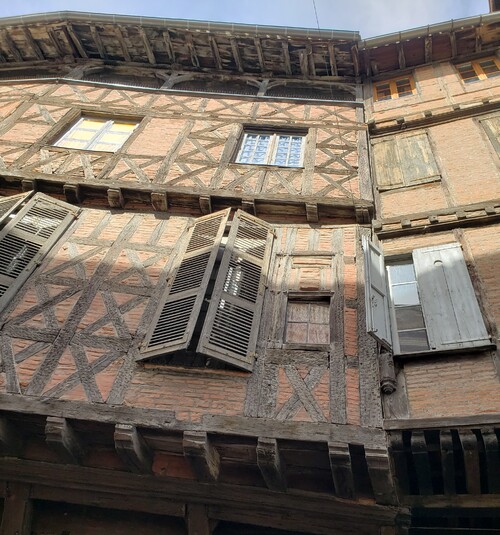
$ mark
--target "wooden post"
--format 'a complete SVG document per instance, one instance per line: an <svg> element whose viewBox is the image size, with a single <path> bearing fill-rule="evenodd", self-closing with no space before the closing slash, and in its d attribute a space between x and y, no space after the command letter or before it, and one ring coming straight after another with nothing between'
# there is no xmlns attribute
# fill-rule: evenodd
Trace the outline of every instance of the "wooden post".
<svg viewBox="0 0 500 535"><path fill-rule="evenodd" d="M0 535L31 535L32 511L32 502L30 499L30 486L26 484L17 482L8 483L6 497L4 503L4 509L2 519L0 526Z"/></svg>
<svg viewBox="0 0 500 535"><path fill-rule="evenodd" d="M186 513L187 535L210 535L212 532L209 517L208 519L207 508L204 504L187 504Z"/></svg>

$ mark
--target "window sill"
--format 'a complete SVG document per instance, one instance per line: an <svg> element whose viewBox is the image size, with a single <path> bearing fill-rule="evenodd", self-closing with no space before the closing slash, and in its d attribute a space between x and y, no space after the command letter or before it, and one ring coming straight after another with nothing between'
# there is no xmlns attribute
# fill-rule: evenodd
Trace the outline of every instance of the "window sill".
<svg viewBox="0 0 500 535"><path fill-rule="evenodd" d="M394 358L401 361L410 360L433 357L445 357L451 355L462 355L471 353L475 353L494 350L497 346L493 341L480 346L475 346L456 348L451 349L429 350L419 352L405 353L395 353Z"/></svg>
<svg viewBox="0 0 500 535"><path fill-rule="evenodd" d="M53 145L47 145L42 148L48 150L55 151L63 153L65 152L93 154L100 155L112 155L117 154L118 151L104 151L88 149L82 149L66 147L59 146Z"/></svg>
<svg viewBox="0 0 500 535"><path fill-rule="evenodd" d="M284 343L282 348L286 350L295 350L318 351L328 351L330 348L330 344L318 344L296 343Z"/></svg>
<svg viewBox="0 0 500 535"><path fill-rule="evenodd" d="M380 192L384 192L404 189L417 187L419 186L442 181L440 175L436 175L413 183L407 184L400 184L389 186L377 186L377 190Z"/></svg>
<svg viewBox="0 0 500 535"><path fill-rule="evenodd" d="M242 166L249 167L257 167L265 169L274 170L279 169L294 170L303 171L305 166L283 166L272 164L247 163L235 162L231 162L230 167Z"/></svg>

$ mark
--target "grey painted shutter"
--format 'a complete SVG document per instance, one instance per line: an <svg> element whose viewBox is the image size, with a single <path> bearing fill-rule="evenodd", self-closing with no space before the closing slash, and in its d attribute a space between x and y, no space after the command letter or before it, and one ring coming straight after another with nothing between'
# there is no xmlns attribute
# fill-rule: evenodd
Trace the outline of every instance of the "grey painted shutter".
<svg viewBox="0 0 500 535"><path fill-rule="evenodd" d="M436 164L426 132L406 137L398 137L397 141L399 157L399 163L402 169L404 184L408 185L431 180L440 174Z"/></svg>
<svg viewBox="0 0 500 535"><path fill-rule="evenodd" d="M481 125L482 124L489 138L497 153L500 155L500 114L488 118L481 121Z"/></svg>
<svg viewBox="0 0 500 535"><path fill-rule="evenodd" d="M184 254L179 257L179 261L173 270L174 274L164 299L153 318L152 325L142 347L142 358L148 358L155 355L169 353L188 348L202 305L224 231L230 213L230 209L222 211L199 218L190 229Z"/></svg>
<svg viewBox="0 0 500 535"><path fill-rule="evenodd" d="M248 371L252 371L261 311L267 279L267 272L273 237L272 229L264 222L239 210L235 215L224 253L197 351L208 356L212 356Z"/></svg>
<svg viewBox="0 0 500 535"><path fill-rule="evenodd" d="M5 197L0 197L0 225L2 225L11 214L17 210L17 208L31 196L32 192Z"/></svg>
<svg viewBox="0 0 500 535"><path fill-rule="evenodd" d="M0 309L4 306L13 296L57 240L75 218L79 210L72 206L39 193L34 196L7 224L0 232Z"/></svg>
<svg viewBox="0 0 500 535"><path fill-rule="evenodd" d="M362 242L364 254L366 314L367 332L373 336L380 343L390 349L392 345L391 326L389 308L389 299L386 280L384 257L380 249L373 244L369 239L364 236Z"/></svg>
<svg viewBox="0 0 500 535"><path fill-rule="evenodd" d="M460 246L456 243L413 250L413 256L422 308L424 313L431 349L439 350L482 346L492 344L486 330Z"/></svg>

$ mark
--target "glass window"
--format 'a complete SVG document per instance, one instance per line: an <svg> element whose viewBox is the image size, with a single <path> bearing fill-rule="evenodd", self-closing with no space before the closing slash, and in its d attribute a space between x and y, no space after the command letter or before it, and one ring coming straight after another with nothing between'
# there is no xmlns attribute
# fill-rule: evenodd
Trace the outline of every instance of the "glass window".
<svg viewBox="0 0 500 535"><path fill-rule="evenodd" d="M287 307L287 316L285 338L285 343L292 344L321 345L328 345L330 342L330 303L327 301L312 301L290 300Z"/></svg>
<svg viewBox="0 0 500 535"><path fill-rule="evenodd" d="M497 76L500 74L500 61L493 57L485 58L481 60L464 63L456 66L457 69L462 79L466 83L468 83Z"/></svg>
<svg viewBox="0 0 500 535"><path fill-rule="evenodd" d="M242 141L236 160L237 163L264 165L274 165L288 167L301 167L303 160L303 154L305 135L299 134L276 133L254 132L245 132Z"/></svg>
<svg viewBox="0 0 500 535"><path fill-rule="evenodd" d="M411 95L415 93L415 84L412 76L406 76L406 77L390 80L378 83L375 84L375 100L377 101L395 99L406 96Z"/></svg>

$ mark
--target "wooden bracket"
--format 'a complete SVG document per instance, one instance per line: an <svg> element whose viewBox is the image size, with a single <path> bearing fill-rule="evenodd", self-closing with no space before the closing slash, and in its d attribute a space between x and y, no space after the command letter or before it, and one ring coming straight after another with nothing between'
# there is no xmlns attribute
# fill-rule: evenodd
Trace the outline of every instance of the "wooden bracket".
<svg viewBox="0 0 500 535"><path fill-rule="evenodd" d="M243 199L242 198L241 203L242 210L253 215L256 215L256 210L255 201L253 200Z"/></svg>
<svg viewBox="0 0 500 535"><path fill-rule="evenodd" d="M398 491L400 495L406 495L410 493L407 455L404 444L402 432L400 431L391 431L389 434L389 450L395 471L396 480L398 487Z"/></svg>
<svg viewBox="0 0 500 535"><path fill-rule="evenodd" d="M23 179L21 182L21 187L23 192L36 191L37 191L37 183L35 179Z"/></svg>
<svg viewBox="0 0 500 535"><path fill-rule="evenodd" d="M494 429L492 428L482 429L482 435L485 448L487 472L488 488L489 492L493 494L500 494L500 454L499 441Z"/></svg>
<svg viewBox="0 0 500 535"><path fill-rule="evenodd" d="M199 196L199 203L200 209L203 215L210 214L212 211L211 201L211 197L209 195Z"/></svg>
<svg viewBox="0 0 500 535"><path fill-rule="evenodd" d="M124 198L122 192L120 188L108 188L107 192L108 198L108 203L110 208L114 208L121 209L124 207L125 203Z"/></svg>
<svg viewBox="0 0 500 535"><path fill-rule="evenodd" d="M416 468L419 491L420 495L432 495L433 491L430 461L425 436L423 431L413 431L411 438L411 447L414 463Z"/></svg>
<svg viewBox="0 0 500 535"><path fill-rule="evenodd" d="M317 203L307 203L305 204L306 212L306 217L308 222L311 223L317 223L319 220L318 208Z"/></svg>
<svg viewBox="0 0 500 535"><path fill-rule="evenodd" d="M22 447L22 439L12 423L4 416L0 416L0 455L16 457L21 451Z"/></svg>
<svg viewBox="0 0 500 535"><path fill-rule="evenodd" d="M471 494L481 494L479 455L477 438L472 430L463 429L458 431L462 447L464 460L467 492Z"/></svg>
<svg viewBox="0 0 500 535"><path fill-rule="evenodd" d="M456 494L455 465L455 458L453 444L453 438L450 430L440 430L440 443L441 457L443 481L444 491L445 495L452 495Z"/></svg>
<svg viewBox="0 0 500 535"><path fill-rule="evenodd" d="M72 184L65 184L63 187L63 191L67 202L73 204L80 204L83 199L81 192L81 188L79 184L74 185Z"/></svg>
<svg viewBox="0 0 500 535"><path fill-rule="evenodd" d="M46 421L45 432L47 444L51 447L66 464L79 464L84 455L84 450L77 435L65 418L54 416L48 416Z"/></svg>
<svg viewBox="0 0 500 535"><path fill-rule="evenodd" d="M286 491L286 480L284 466L281 460L277 440L272 438L259 437L256 450L257 454L257 463L264 479L269 489L276 491Z"/></svg>
<svg viewBox="0 0 500 535"><path fill-rule="evenodd" d="M166 192L151 192L151 202L153 209L157 211L164 212L168 211L168 201Z"/></svg>
<svg viewBox="0 0 500 535"><path fill-rule="evenodd" d="M356 222L359 224L365 224L370 223L370 213L368 208L366 207L355 207Z"/></svg>
<svg viewBox="0 0 500 535"><path fill-rule="evenodd" d="M396 495L394 488L394 484L390 469L388 451L384 449L374 448L369 448L365 446L365 454L368 470L376 503L384 505L397 505Z"/></svg>
<svg viewBox="0 0 500 535"><path fill-rule="evenodd" d="M392 352L384 350L381 350L379 357L380 381L381 390L385 394L392 394L396 389L397 384L394 366L394 362Z"/></svg>
<svg viewBox="0 0 500 535"><path fill-rule="evenodd" d="M342 443L332 442L328 443L330 463L335 490L335 494L341 498L350 499L355 499L355 494L354 479L349 448L348 444Z"/></svg>
<svg viewBox="0 0 500 535"><path fill-rule="evenodd" d="M190 463L198 479L204 482L214 482L218 479L220 467L220 460L218 452L209 441L207 433L202 431L185 431L183 437L183 447L184 455Z"/></svg>
<svg viewBox="0 0 500 535"><path fill-rule="evenodd" d="M116 451L122 461L128 468L131 472L138 473L151 473L152 463L152 455L149 447L137 430L135 426L127 424L116 424L115 428L114 437Z"/></svg>

